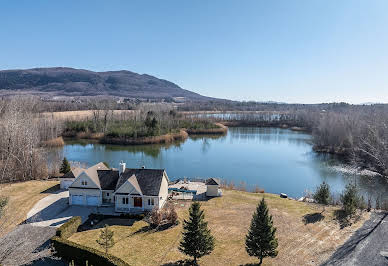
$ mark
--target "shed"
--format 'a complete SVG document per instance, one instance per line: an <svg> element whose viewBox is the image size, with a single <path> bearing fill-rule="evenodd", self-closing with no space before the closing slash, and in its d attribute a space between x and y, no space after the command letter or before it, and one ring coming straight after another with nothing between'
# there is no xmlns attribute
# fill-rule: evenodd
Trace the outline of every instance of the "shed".
<svg viewBox="0 0 388 266"><path fill-rule="evenodd" d="M219 196L220 195L219 191L220 181L218 178L210 178L206 180L206 184L207 188L206 192L206 196L213 197Z"/></svg>

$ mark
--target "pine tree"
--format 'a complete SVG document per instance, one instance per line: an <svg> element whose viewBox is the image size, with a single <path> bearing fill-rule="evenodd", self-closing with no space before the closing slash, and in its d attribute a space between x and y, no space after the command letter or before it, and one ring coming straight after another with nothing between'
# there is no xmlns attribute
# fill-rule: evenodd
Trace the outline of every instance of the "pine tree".
<svg viewBox="0 0 388 266"><path fill-rule="evenodd" d="M70 164L65 156L62 162L62 164L60 168L60 173L66 174L67 173L71 171Z"/></svg>
<svg viewBox="0 0 388 266"><path fill-rule="evenodd" d="M330 189L329 185L325 182L324 182L318 186L313 196L315 201L320 204L327 205L329 204L330 198Z"/></svg>
<svg viewBox="0 0 388 266"><path fill-rule="evenodd" d="M105 253L108 254L108 249L114 246L115 243L113 238L114 232L110 230L108 225L105 225L105 226L101 231L99 238L95 241L105 249Z"/></svg>
<svg viewBox="0 0 388 266"><path fill-rule="evenodd" d="M260 260L259 265L261 265L263 258L270 256L271 257L276 257L278 253L277 249L278 243L276 237L275 238L276 229L273 225L272 216L268 214L268 209L264 197L259 204L253 216L251 223L250 228L246 237L246 250L249 255L257 257Z"/></svg>
<svg viewBox="0 0 388 266"><path fill-rule="evenodd" d="M197 265L197 259L209 254L213 251L214 247L214 239L210 231L207 227L207 223L204 219L204 212L200 209L200 205L198 202L194 202L191 206L189 210L189 216L188 220L184 220L183 229L183 237L180 243L179 250L183 253L194 258L194 264Z"/></svg>

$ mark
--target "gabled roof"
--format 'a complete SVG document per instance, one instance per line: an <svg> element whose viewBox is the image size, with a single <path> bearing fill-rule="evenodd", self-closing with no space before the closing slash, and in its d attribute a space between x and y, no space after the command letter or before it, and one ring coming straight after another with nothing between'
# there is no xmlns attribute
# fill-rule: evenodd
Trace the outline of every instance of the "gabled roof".
<svg viewBox="0 0 388 266"><path fill-rule="evenodd" d="M115 190L119 177L119 171L115 170L97 170L97 173L100 184L102 190Z"/></svg>
<svg viewBox="0 0 388 266"><path fill-rule="evenodd" d="M143 195L150 196L158 196L160 191L160 187L164 176L164 169L129 169L127 168L121 175L117 184L116 189L117 190L128 180L135 188L136 182L133 180L136 179L138 188L139 187L140 191Z"/></svg>
<svg viewBox="0 0 388 266"><path fill-rule="evenodd" d="M83 173L85 173L100 189L101 187L101 186L97 171L100 170L109 170L109 168L103 163L101 162L87 169L80 172L76 178L77 178ZM72 187L75 181L74 181L72 185L69 186Z"/></svg>
<svg viewBox="0 0 388 266"><path fill-rule="evenodd" d="M220 185L220 180L217 178L210 178L206 180L206 185Z"/></svg>
<svg viewBox="0 0 388 266"><path fill-rule="evenodd" d="M76 168L71 169L71 171L69 171L69 172L65 174L61 177L59 178L74 178L79 177L77 176L85 170L85 169L78 167L74 167Z"/></svg>

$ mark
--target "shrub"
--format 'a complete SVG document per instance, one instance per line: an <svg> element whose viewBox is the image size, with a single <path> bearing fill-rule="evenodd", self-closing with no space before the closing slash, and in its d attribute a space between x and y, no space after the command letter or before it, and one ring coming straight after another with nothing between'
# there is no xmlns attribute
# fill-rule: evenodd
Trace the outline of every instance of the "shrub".
<svg viewBox="0 0 388 266"><path fill-rule="evenodd" d="M341 196L341 202L343 206L344 215L352 217L360 205L361 202L358 193L356 185L352 184L348 184L345 189L345 190Z"/></svg>
<svg viewBox="0 0 388 266"><path fill-rule="evenodd" d="M0 217L2 216L2 212L4 208L7 204L8 202L8 198L2 197L0 197Z"/></svg>
<svg viewBox="0 0 388 266"><path fill-rule="evenodd" d="M314 200L318 203L321 204L328 205L330 201L330 189L329 185L325 182L324 182L318 186L313 196Z"/></svg>
<svg viewBox="0 0 388 266"><path fill-rule="evenodd" d="M74 217L73 217L68 221L59 227L56 232L56 236L62 238L66 239L68 238L76 232L77 232L78 228L82 223L82 220L80 216L76 216Z"/></svg>
<svg viewBox="0 0 388 266"><path fill-rule="evenodd" d="M128 266L128 264L119 258L109 254L105 254L98 250L88 247L86 247L57 236L56 236L51 239L52 243L57 255L69 261L75 260L76 265L85 265L87 260L89 265L106 265L111 266L115 265L120 266Z"/></svg>
<svg viewBox="0 0 388 266"><path fill-rule="evenodd" d="M169 204L167 208L167 216L166 218L168 222L169 223L174 225L177 224L178 220L178 215L173 204Z"/></svg>
<svg viewBox="0 0 388 266"><path fill-rule="evenodd" d="M153 227L156 227L160 225L162 221L163 217L162 216L161 210L160 212L157 208L154 208L151 213L150 216L150 222Z"/></svg>

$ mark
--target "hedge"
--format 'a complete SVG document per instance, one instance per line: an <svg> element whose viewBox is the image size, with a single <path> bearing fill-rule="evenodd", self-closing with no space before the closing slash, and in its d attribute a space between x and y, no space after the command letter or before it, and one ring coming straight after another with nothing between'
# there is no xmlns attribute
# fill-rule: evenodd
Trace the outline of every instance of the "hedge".
<svg viewBox="0 0 388 266"><path fill-rule="evenodd" d="M104 253L100 251L93 248L83 246L60 237L54 236L51 240L57 255L63 258L68 261L74 261L76 265L85 265L86 261L88 261L88 265L99 266L115 266L113 265L122 266L128 266L130 265L119 258L112 255Z"/></svg>
<svg viewBox="0 0 388 266"><path fill-rule="evenodd" d="M70 237L72 235L77 232L78 228L82 223L82 218L79 216L74 216L69 220L58 228L56 232L56 236L66 239Z"/></svg>

